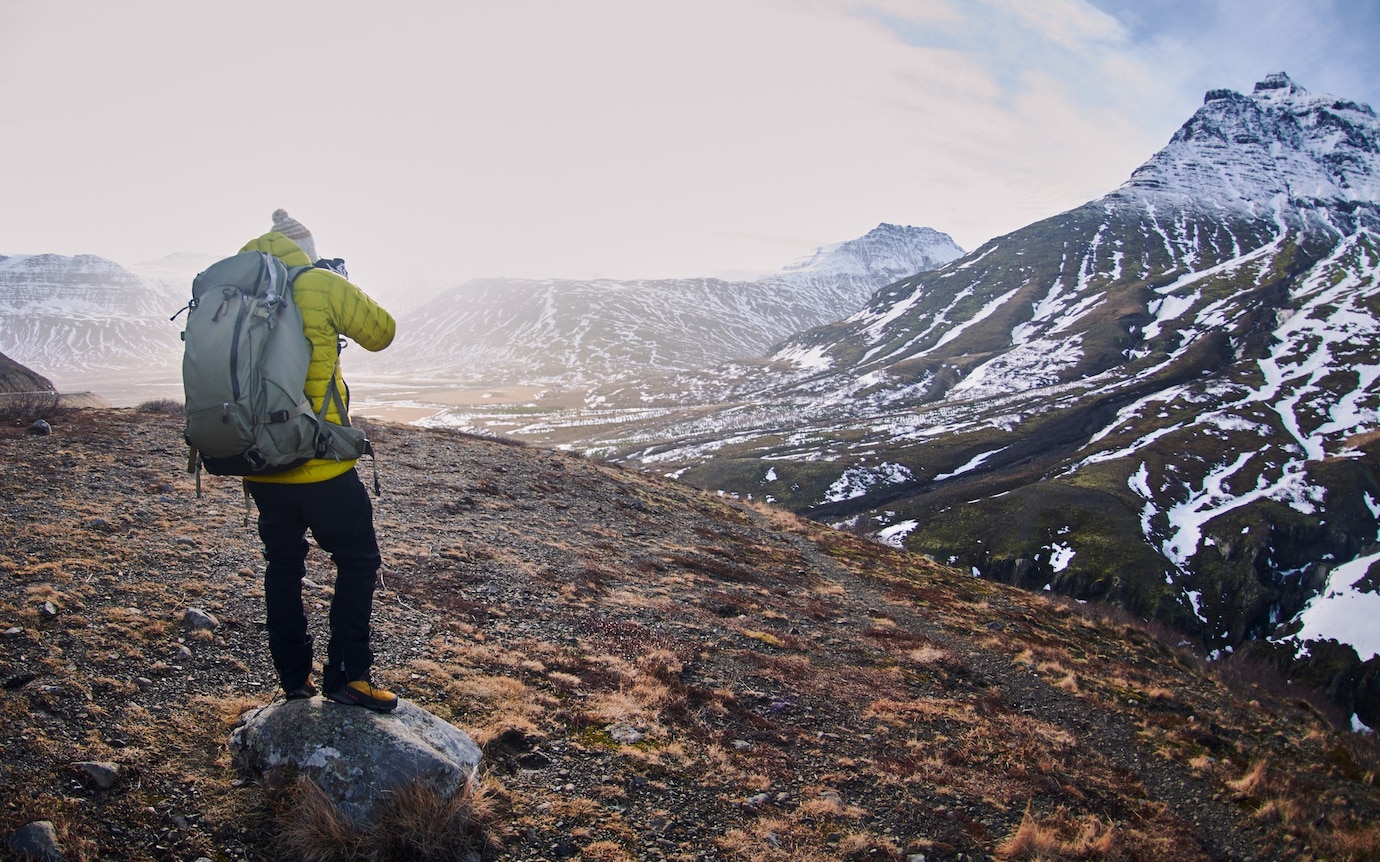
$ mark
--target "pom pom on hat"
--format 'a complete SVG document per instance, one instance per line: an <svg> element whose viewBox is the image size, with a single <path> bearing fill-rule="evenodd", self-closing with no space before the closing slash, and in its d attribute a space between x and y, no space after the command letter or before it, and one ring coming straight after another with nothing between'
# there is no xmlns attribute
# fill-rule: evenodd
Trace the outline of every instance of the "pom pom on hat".
<svg viewBox="0 0 1380 862"><path fill-rule="evenodd" d="M311 232L297 220L288 215L285 209L279 208L272 213L273 230L295 241L306 254L313 263L318 257Z"/></svg>

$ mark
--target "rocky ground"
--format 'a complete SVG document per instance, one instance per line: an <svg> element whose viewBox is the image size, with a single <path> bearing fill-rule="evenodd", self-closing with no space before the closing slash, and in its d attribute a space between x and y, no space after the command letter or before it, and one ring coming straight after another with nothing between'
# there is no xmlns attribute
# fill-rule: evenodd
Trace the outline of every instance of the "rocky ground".
<svg viewBox="0 0 1380 862"><path fill-rule="evenodd" d="M1149 625L1007 588L786 515L558 452L397 425L373 425L384 492L375 507L385 566L375 608L377 681L468 732L482 747L493 857L516 860L1380 859L1380 759L1373 741L1350 733L1316 700L1251 667L1208 665ZM262 624L261 557L238 482L207 477L200 499L186 468L179 417L135 410L75 410L49 418L51 435L30 434L26 418L0 428L0 835L37 820L52 820L69 859L258 860L290 858L282 838L293 811L231 766L225 740L242 710L277 697ZM333 575L319 551L309 559L309 587L320 644ZM80 762L116 764L109 787ZM214 630L189 627L188 609L210 613Z"/></svg>

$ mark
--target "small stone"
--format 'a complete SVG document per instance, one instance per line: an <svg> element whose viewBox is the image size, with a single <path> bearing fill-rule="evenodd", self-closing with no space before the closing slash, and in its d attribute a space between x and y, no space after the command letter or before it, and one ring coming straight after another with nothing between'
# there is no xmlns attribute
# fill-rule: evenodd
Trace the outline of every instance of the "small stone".
<svg viewBox="0 0 1380 862"><path fill-rule="evenodd" d="M45 601L40 607L40 612L44 615L50 617L56 617L58 613L58 607L51 601Z"/></svg>
<svg viewBox="0 0 1380 862"><path fill-rule="evenodd" d="M645 738L645 734L626 723L616 723L607 727L606 730L614 741L623 744L635 744L640 742Z"/></svg>
<svg viewBox="0 0 1380 862"><path fill-rule="evenodd" d="M122 770L121 765L111 762L88 761L75 764L80 768L102 789L110 789L119 781Z"/></svg>
<svg viewBox="0 0 1380 862"><path fill-rule="evenodd" d="M648 829L650 833L658 836L663 835L670 829L672 824L670 820L664 817L657 816L651 819L648 824Z"/></svg>
<svg viewBox="0 0 1380 862"><path fill-rule="evenodd" d="M3 637L10 639L16 638L24 633L23 627L17 626L13 626L3 631Z"/></svg>
<svg viewBox="0 0 1380 862"><path fill-rule="evenodd" d="M208 612L197 608L189 608L184 614L184 623L193 630L213 630L219 626L218 620Z"/></svg>
<svg viewBox="0 0 1380 862"><path fill-rule="evenodd" d="M151 689L153 685L153 680L147 677L141 677L136 678L135 682L139 689L143 691L147 691Z"/></svg>
<svg viewBox="0 0 1380 862"><path fill-rule="evenodd" d="M530 770L538 770L550 766L552 762L549 756L539 751L533 752L521 755L518 759L518 763L522 768Z"/></svg>
<svg viewBox="0 0 1380 862"><path fill-rule="evenodd" d="M31 424L28 429L27 433L38 436L46 436L51 435L53 430L51 426L47 421L40 419Z"/></svg>
<svg viewBox="0 0 1380 862"><path fill-rule="evenodd" d="M45 862L65 862L65 857L58 841L53 823L47 820L32 822L17 830L8 837L6 842L20 857L41 860Z"/></svg>

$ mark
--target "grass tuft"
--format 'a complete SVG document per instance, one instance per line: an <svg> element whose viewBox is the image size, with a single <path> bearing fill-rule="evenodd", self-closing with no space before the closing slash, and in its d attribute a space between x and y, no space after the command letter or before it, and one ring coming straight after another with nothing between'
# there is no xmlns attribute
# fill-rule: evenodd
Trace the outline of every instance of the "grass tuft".
<svg viewBox="0 0 1380 862"><path fill-rule="evenodd" d="M490 781L470 782L463 792L446 799L425 783L414 783L394 792L391 799L379 807L376 822L364 828L357 827L331 803L322 790L311 779L301 776L286 795L277 817L285 857L310 862L345 862L352 859L367 862L466 862L475 858L494 858L501 846L492 831L499 818L494 795L498 785Z"/></svg>
<svg viewBox="0 0 1380 862"><path fill-rule="evenodd" d="M1041 862L1060 862L1064 860L1119 860L1127 857L1121 846L1115 825L1105 823L1095 816L1075 817L1062 808L1043 820L1036 819L1028 806L1022 820L1015 833L994 849L995 856L1003 859L1034 860Z"/></svg>

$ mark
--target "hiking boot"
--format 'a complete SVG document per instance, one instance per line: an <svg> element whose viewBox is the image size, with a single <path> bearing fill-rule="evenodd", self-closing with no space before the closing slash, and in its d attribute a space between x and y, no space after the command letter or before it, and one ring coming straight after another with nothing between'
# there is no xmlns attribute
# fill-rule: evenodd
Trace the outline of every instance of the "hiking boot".
<svg viewBox="0 0 1380 862"><path fill-rule="evenodd" d="M309 677L302 685L292 690L285 693L286 700L292 700L309 699L318 695L319 691L312 682Z"/></svg>
<svg viewBox="0 0 1380 862"><path fill-rule="evenodd" d="M374 686L367 680L355 680L328 692L326 696L333 701L345 704L360 706L376 711L387 712L394 710L398 704L398 697L391 692Z"/></svg>

